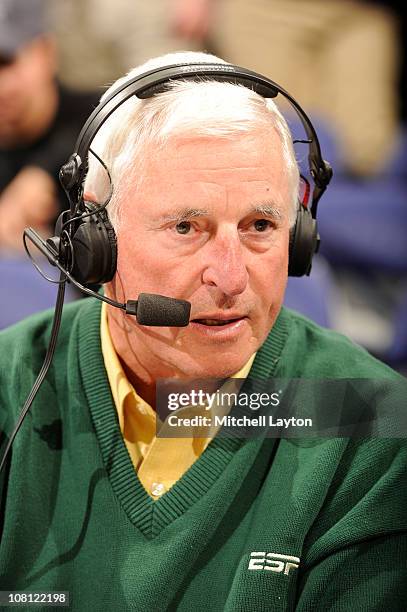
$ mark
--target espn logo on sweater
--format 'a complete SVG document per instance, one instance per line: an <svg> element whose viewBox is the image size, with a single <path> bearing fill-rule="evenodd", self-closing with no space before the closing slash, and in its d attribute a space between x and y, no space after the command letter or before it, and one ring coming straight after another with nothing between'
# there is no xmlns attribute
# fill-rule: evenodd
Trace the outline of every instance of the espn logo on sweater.
<svg viewBox="0 0 407 612"><path fill-rule="evenodd" d="M293 556L276 553L256 552L251 552L248 568L250 570L265 570L288 575L292 569L297 569L299 566L300 558Z"/></svg>

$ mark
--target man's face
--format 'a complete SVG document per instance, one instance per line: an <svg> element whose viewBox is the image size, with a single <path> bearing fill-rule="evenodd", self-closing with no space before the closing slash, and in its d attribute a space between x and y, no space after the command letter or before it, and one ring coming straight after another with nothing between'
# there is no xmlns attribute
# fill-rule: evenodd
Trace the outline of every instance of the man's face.
<svg viewBox="0 0 407 612"><path fill-rule="evenodd" d="M118 268L113 285L117 298L125 300L137 297L140 292L155 293L191 301L191 323L185 328L144 327L127 317L122 329L129 347L128 359L132 359L153 376L221 377L230 375L239 370L262 344L274 323L282 304L287 278L291 195L278 136L272 129L267 133L240 134L230 140L216 138L172 139L164 151L147 151L146 174L140 189L128 192L122 204L121 226L118 231Z"/></svg>
<svg viewBox="0 0 407 612"><path fill-rule="evenodd" d="M48 112L47 103L49 90L54 88L55 58L55 53L52 41L47 38L38 38L21 49L12 61L6 62L0 60L0 147L11 147L30 139L31 133L35 133L36 128L35 123L42 114Z"/></svg>

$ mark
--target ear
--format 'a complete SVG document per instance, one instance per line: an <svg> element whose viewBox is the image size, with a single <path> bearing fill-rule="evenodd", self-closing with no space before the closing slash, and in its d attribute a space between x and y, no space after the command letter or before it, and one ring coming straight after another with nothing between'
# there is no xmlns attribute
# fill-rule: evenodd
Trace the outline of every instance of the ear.
<svg viewBox="0 0 407 612"><path fill-rule="evenodd" d="M93 192L88 190L84 192L83 198L85 201L92 202L97 202L96 194Z"/></svg>

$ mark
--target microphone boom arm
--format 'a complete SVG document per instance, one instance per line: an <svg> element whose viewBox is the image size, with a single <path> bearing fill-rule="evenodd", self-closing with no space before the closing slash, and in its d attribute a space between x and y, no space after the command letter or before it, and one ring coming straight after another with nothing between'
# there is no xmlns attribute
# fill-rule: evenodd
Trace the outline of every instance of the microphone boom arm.
<svg viewBox="0 0 407 612"><path fill-rule="evenodd" d="M140 293L138 300L128 300L124 303L113 300L90 289L79 283L61 263L55 246L52 240L44 241L33 228L29 227L24 230L23 240L25 248L36 269L46 278L37 264L30 255L26 243L26 239L30 240L34 245L47 259L51 265L58 268L69 282L76 286L79 290L87 295L94 297L112 306L124 310L126 314L136 316L139 325L183 327L189 325L191 304L187 301L154 294Z"/></svg>

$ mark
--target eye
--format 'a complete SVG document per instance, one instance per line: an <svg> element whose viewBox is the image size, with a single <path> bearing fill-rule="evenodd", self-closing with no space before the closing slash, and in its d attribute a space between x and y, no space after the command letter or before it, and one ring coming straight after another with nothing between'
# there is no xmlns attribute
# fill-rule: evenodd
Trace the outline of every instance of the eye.
<svg viewBox="0 0 407 612"><path fill-rule="evenodd" d="M190 232L191 228L191 223L187 221L183 221L179 223L178 223L175 228L177 233L182 234L187 234Z"/></svg>
<svg viewBox="0 0 407 612"><path fill-rule="evenodd" d="M269 220L265 219L257 219L254 223L254 227L257 232L263 232L272 227L272 223Z"/></svg>

